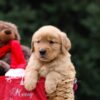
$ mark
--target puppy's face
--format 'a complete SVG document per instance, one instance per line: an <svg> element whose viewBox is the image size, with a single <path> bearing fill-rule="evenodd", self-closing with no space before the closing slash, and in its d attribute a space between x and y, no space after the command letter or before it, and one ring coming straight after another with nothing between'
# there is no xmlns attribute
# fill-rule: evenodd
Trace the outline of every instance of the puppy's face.
<svg viewBox="0 0 100 100"><path fill-rule="evenodd" d="M41 28L36 32L34 34L32 40L32 49L36 57L41 61L49 62L50 61L56 58L62 53L63 53L62 50L62 45L64 46L63 44L64 40L63 36L60 30L55 27L51 26L46 26ZM64 44L67 45L67 44L68 43ZM64 48L66 48L65 46Z"/></svg>

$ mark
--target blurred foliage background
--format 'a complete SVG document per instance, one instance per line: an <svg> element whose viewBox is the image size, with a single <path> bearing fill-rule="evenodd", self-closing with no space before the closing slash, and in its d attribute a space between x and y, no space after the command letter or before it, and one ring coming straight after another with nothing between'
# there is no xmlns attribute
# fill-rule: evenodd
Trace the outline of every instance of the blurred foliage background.
<svg viewBox="0 0 100 100"><path fill-rule="evenodd" d="M30 47L32 34L39 28L44 25L46 25L50 24L55 26L59 28L63 31L67 33L72 43L72 48L70 52L71 52L72 56L72 60L75 66L77 71L78 85L78 89L75 94L76 100L100 100L100 0L44 0L40 1L36 0L0 0L0 20L11 21L9 22L15 23L18 27L19 32L22 38L21 43Z"/></svg>

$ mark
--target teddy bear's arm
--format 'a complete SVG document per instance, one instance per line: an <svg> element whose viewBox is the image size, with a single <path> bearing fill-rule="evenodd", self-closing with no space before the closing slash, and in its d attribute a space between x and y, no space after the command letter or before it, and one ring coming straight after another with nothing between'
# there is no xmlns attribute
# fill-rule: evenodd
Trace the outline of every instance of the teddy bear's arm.
<svg viewBox="0 0 100 100"><path fill-rule="evenodd" d="M5 62L6 61L0 60L0 76L5 74L10 68L10 65Z"/></svg>

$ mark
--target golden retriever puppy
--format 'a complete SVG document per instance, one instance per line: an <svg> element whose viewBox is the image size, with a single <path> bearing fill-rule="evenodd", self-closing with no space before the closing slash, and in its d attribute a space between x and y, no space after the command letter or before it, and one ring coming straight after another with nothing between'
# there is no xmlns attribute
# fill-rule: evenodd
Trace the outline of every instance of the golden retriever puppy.
<svg viewBox="0 0 100 100"><path fill-rule="evenodd" d="M75 77L76 72L74 67L71 61L71 57L69 51L71 47L71 43L69 39L66 34L54 26L50 25L45 25L47 26L44 26L39 29L33 34L32 41L31 46L32 44L32 54L29 60L28 64L26 68L25 77L24 85L27 90L31 90L35 88L38 81L38 78L42 76L45 77L45 89L47 93L48 94L50 94L57 90L56 89L57 85L63 81L61 80L65 80L70 85L68 85L71 89L73 92L73 85ZM72 100L74 99L69 99Z"/></svg>

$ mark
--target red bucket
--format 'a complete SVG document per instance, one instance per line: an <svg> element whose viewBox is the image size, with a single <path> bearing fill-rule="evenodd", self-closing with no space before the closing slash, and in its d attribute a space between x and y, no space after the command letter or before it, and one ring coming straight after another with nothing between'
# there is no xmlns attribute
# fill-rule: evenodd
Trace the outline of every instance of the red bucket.
<svg viewBox="0 0 100 100"><path fill-rule="evenodd" d="M44 78L41 78L37 84L37 85L36 89L32 91L28 91L24 88L23 84L23 80L25 79L21 78L13 78L2 76L0 76L0 100L47 100L44 88Z"/></svg>

